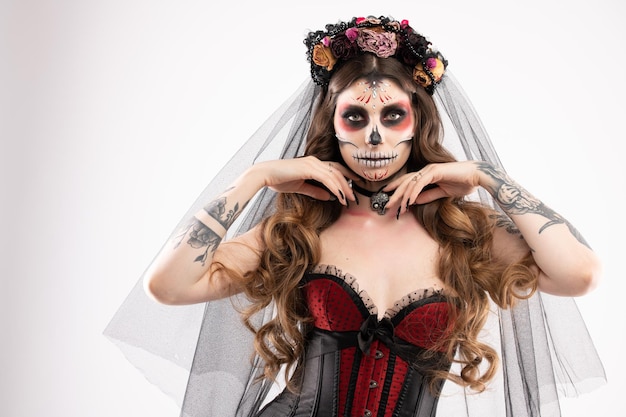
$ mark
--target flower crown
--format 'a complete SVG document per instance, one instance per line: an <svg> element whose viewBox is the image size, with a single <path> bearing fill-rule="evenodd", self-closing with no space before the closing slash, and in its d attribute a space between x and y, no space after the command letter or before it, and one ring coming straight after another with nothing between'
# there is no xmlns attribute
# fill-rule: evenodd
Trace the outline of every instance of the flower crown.
<svg viewBox="0 0 626 417"><path fill-rule="evenodd" d="M314 82L323 87L327 87L334 70L347 60L366 53L371 53L382 58L394 58L413 69L413 81L425 88L428 93L432 95L437 84L441 81L448 63L440 53L431 47L431 43L423 36L410 27L407 20L397 21L391 18L382 16L377 18L369 15L369 17L356 17L348 22L341 21L336 24L328 24L325 31L318 30L310 32L304 42L307 47L307 58L311 65L311 75Z"/></svg>

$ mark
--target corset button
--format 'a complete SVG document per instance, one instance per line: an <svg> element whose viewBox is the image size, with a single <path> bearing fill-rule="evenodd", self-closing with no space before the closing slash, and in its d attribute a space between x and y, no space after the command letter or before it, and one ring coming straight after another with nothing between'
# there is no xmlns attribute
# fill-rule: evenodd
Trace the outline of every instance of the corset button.
<svg viewBox="0 0 626 417"><path fill-rule="evenodd" d="M365 409L364 413L364 417L370 417L372 416L372 412L370 410L366 409Z"/></svg>
<svg viewBox="0 0 626 417"><path fill-rule="evenodd" d="M382 351L378 350L376 350L375 354L375 358L378 359L380 359L384 357L384 355Z"/></svg>
<svg viewBox="0 0 626 417"><path fill-rule="evenodd" d="M371 380L369 384L369 388L371 389L376 388L378 387L378 383L374 380Z"/></svg>

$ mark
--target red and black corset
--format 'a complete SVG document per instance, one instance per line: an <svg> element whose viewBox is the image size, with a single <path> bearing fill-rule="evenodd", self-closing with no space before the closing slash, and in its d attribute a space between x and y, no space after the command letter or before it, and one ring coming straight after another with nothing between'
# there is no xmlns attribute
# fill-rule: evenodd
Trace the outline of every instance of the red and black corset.
<svg viewBox="0 0 626 417"><path fill-rule="evenodd" d="M296 395L285 391L263 409L259 416L267 417L306 416L375 416L386 417L395 416L430 417L435 415L437 399L430 390L427 368L448 369L450 365L442 354L423 356L447 332L449 321L449 305L442 293L431 290L419 290L405 296L379 320L377 310L365 292L359 291L356 279L348 274L343 274L334 267L321 265L307 273L302 286L303 296L313 320L307 336L306 358L302 375L300 393Z"/></svg>

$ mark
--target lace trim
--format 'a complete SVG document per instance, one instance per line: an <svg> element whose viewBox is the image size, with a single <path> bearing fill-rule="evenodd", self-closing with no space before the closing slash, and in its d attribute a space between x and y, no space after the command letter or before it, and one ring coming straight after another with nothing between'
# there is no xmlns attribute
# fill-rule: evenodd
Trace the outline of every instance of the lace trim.
<svg viewBox="0 0 626 417"><path fill-rule="evenodd" d="M378 315L378 309L369 295L365 290L360 290L356 277L348 273L344 273L341 269L333 265L319 264L311 268L311 273L331 275L341 279L354 291L358 294L368 311L372 315ZM387 309L384 314L385 317L391 319L406 307L415 302L432 296L445 294L443 289L438 289L431 287L414 291L404 296L399 300L395 302L393 306Z"/></svg>
<svg viewBox="0 0 626 417"><path fill-rule="evenodd" d="M431 287L414 291L404 296L391 307L386 310L385 315L386 317L391 318L398 314L402 310L409 305L414 302L434 296L443 295L444 293L443 289L438 289Z"/></svg>
<svg viewBox="0 0 626 417"><path fill-rule="evenodd" d="M313 267L310 272L314 273L325 274L334 276L343 280L354 291L359 295L370 315L378 315L378 309L365 290L360 290L356 277L348 273L343 273L342 270L333 265L328 265L320 264Z"/></svg>

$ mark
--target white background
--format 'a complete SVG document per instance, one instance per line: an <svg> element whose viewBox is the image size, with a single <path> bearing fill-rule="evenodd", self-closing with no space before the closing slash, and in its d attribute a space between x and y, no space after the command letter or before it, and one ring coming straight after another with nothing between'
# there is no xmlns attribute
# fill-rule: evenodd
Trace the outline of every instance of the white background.
<svg viewBox="0 0 626 417"><path fill-rule="evenodd" d="M309 2L238 0L228 2L133 0L0 1L0 112L2 204L0 338L0 415L4 417L58 417L178 416L174 403L145 380L100 333L177 222L215 172L267 116L303 82L308 72L302 40L307 30L359 15L388 15L407 20L434 42L450 61L450 68L474 102L511 176L576 225L605 262L605 279L599 288L578 302L606 368L610 382L599 390L563 404L563 416L624 416L624 319L624 182L626 175L622 153L624 140L626 39L625 6L621 0L550 1L460 0L393 2L318 0Z"/></svg>

